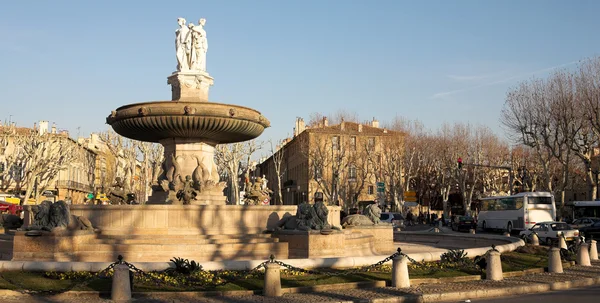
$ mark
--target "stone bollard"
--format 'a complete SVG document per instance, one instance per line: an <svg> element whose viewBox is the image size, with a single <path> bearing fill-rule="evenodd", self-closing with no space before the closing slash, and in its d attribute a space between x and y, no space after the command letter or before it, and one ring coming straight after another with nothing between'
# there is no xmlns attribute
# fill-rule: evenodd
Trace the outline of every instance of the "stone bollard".
<svg viewBox="0 0 600 303"><path fill-rule="evenodd" d="M581 266L591 266L589 251L589 247L590 245L586 243L582 243L579 247L578 249L577 256L577 264Z"/></svg>
<svg viewBox="0 0 600 303"><path fill-rule="evenodd" d="M265 273L263 295L266 297L281 297L282 293L280 273L281 265L274 263L266 263L265 266Z"/></svg>
<svg viewBox="0 0 600 303"><path fill-rule="evenodd" d="M475 229L471 229L469 230L470 234L476 234L476 230Z"/></svg>
<svg viewBox="0 0 600 303"><path fill-rule="evenodd" d="M532 235L531 233L531 244L535 246L539 246L539 236L538 238L537 234L533 233Z"/></svg>
<svg viewBox="0 0 600 303"><path fill-rule="evenodd" d="M436 233L439 233L440 231L440 229L436 227L435 227L433 231Z"/></svg>
<svg viewBox="0 0 600 303"><path fill-rule="evenodd" d="M505 231L504 236L510 237L512 235L508 232L506 232Z"/></svg>
<svg viewBox="0 0 600 303"><path fill-rule="evenodd" d="M112 281L111 298L114 301L121 302L125 302L130 301L132 297L131 292L131 285L129 267L124 264L119 264L114 267L114 272Z"/></svg>
<svg viewBox="0 0 600 303"><path fill-rule="evenodd" d="M595 240L591 240L589 244L590 248L590 252L589 254L590 260L598 260L598 254L597 245Z"/></svg>
<svg viewBox="0 0 600 303"><path fill-rule="evenodd" d="M410 287L410 283L408 269L408 259L404 256L400 255L393 259L392 278L392 287L399 288L405 288Z"/></svg>
<svg viewBox="0 0 600 303"><path fill-rule="evenodd" d="M551 273L563 273L562 261L561 258L560 253L560 249L555 247L554 247L550 249L549 253L548 268L548 272Z"/></svg>
<svg viewBox="0 0 600 303"><path fill-rule="evenodd" d="M567 249L567 245L565 240L563 236L561 235L559 235L558 238L559 244L559 248L562 249Z"/></svg>
<svg viewBox="0 0 600 303"><path fill-rule="evenodd" d="M493 250L489 252L487 257L486 276L486 280L499 281L503 279L503 274L500 255L501 256L500 252Z"/></svg>

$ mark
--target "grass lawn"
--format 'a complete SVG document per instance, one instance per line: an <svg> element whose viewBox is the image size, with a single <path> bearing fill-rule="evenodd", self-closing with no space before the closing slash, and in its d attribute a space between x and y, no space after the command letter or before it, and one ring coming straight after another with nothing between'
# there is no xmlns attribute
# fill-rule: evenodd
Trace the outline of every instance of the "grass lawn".
<svg viewBox="0 0 600 303"><path fill-rule="evenodd" d="M257 274L246 277L233 271L227 271L213 274L217 277L228 282L217 285L194 281L212 281L211 274L204 272L198 277L209 277L193 279L189 276L178 276L175 280L171 274L158 274L164 279L181 281L185 279L188 282L168 283L162 283L158 284L153 281L144 281L136 279L134 283L134 291L208 291L215 290L219 291L240 290L262 290L264 282L264 276ZM15 271L11 272L0 272L0 289L25 289L34 291L55 292L62 292L68 290L88 290L105 292L110 291L112 282L110 278L94 278L87 281L75 278L76 275L68 275L62 279L50 278L41 272L28 272ZM306 287L311 286L354 282L385 281L391 284L391 266L384 266L378 269L365 272L333 276L321 274L301 274L282 271L281 282L283 288L294 287ZM548 253L547 248L528 246L501 255L503 271L508 272L547 266ZM409 266L409 274L412 279L427 278L438 278L474 275L481 275L482 271L472 267L466 268L454 268L434 262L420 264ZM336 273L335 269L330 271Z"/></svg>

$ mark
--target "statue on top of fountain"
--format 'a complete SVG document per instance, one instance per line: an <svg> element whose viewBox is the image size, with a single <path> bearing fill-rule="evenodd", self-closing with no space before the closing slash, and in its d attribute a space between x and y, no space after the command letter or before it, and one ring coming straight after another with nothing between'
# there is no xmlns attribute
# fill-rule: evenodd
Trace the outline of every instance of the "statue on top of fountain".
<svg viewBox="0 0 600 303"><path fill-rule="evenodd" d="M186 27L186 21L183 17L177 19L179 27L176 31L176 39L175 43L176 51L176 55L178 63L177 67L177 71L181 72L190 71L195 71L206 72L206 54L208 49L208 45L205 28L206 19L202 18L198 21L198 26L190 22Z"/></svg>

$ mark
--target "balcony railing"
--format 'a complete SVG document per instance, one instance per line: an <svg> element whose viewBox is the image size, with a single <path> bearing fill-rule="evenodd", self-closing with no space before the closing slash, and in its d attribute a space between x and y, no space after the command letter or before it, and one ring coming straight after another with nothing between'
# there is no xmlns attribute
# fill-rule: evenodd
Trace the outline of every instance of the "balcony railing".
<svg viewBox="0 0 600 303"><path fill-rule="evenodd" d="M65 188L73 190L76 190L84 192L92 192L93 190L92 186L90 185L77 182L68 180L60 180L56 182L56 187L59 188Z"/></svg>

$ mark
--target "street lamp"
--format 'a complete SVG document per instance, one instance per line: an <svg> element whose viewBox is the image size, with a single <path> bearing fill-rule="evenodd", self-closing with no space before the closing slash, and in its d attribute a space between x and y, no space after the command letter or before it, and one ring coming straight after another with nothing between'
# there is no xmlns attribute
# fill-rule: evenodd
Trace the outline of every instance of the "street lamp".
<svg viewBox="0 0 600 303"><path fill-rule="evenodd" d="M300 204L301 202L300 200L299 202L300 198L300 192L301 186L299 185L298 184L296 194L297 200L295 204Z"/></svg>

